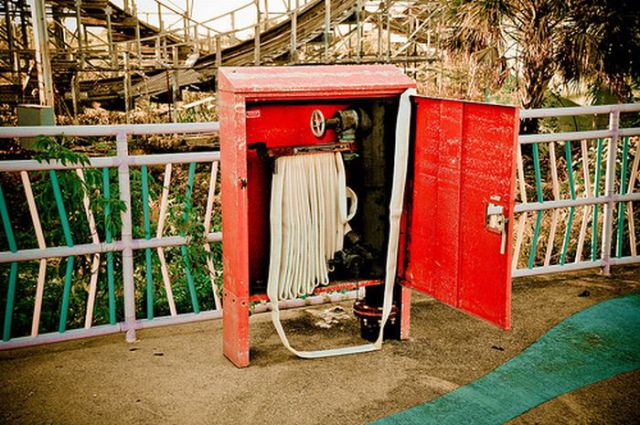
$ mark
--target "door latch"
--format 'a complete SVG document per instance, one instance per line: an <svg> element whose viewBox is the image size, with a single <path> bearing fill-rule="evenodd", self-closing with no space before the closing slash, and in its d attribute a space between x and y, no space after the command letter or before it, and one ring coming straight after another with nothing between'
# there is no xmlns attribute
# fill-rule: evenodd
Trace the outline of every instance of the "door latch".
<svg viewBox="0 0 640 425"><path fill-rule="evenodd" d="M504 206L488 203L486 211L486 225L489 230L501 234L501 240L500 253L505 255L507 242L507 219L504 214Z"/></svg>

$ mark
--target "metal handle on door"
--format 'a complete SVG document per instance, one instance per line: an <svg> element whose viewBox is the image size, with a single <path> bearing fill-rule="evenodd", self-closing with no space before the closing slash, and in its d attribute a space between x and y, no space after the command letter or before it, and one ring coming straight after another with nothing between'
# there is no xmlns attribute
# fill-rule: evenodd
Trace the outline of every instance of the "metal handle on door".
<svg viewBox="0 0 640 425"><path fill-rule="evenodd" d="M501 233L501 240L500 253L504 255L506 251L507 239L507 223L508 219L504 216L504 207L502 206L491 203L488 203L486 211L486 225L488 229L497 233Z"/></svg>

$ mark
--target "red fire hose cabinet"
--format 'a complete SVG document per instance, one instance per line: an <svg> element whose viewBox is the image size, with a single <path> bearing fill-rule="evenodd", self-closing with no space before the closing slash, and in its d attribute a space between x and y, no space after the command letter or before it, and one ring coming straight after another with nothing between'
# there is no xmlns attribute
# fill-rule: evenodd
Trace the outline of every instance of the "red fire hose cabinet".
<svg viewBox="0 0 640 425"><path fill-rule="evenodd" d="M330 285L317 287L315 293L365 287L366 296L353 308L361 321L363 338L369 337L381 304L389 226L389 207L398 111L401 93L416 86L398 67L383 65L221 68L218 75L219 95L224 284L223 291L223 354L240 368L249 365L249 319L251 302L264 300L269 272L271 187L275 157L326 151L343 153L347 184L358 196L357 212L350 222L351 232L345 236L344 248L331 263ZM411 289L421 291L451 306L507 330L510 326L511 250L515 181L514 176L519 119L517 107L412 96L408 169L404 197L392 318L385 328L385 337L408 339Z"/></svg>

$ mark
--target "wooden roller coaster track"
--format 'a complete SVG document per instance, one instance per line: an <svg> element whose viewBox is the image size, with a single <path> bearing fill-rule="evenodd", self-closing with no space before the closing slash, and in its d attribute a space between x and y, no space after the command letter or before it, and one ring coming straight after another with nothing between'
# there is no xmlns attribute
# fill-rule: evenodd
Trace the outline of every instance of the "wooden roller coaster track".
<svg viewBox="0 0 640 425"><path fill-rule="evenodd" d="M438 33L433 31L433 17L438 9L437 2L426 0L295 0L296 7L291 7L293 0L288 0L288 11L281 13L269 13L269 0L254 0L221 16L202 22L195 21L189 12L156 0L158 7L157 25L144 21L136 11L134 0L124 0L124 7L120 7L107 0L34 0L42 2L46 15L51 74L57 101L68 102L73 100L74 110L80 102L93 101L128 104L138 96L150 96L165 100L174 99L182 88L214 89L217 67L274 64L430 61L437 57L434 47ZM0 9L5 18L0 30L0 103L37 103L38 76L35 58L36 50L31 41L32 14L25 0L7 0ZM257 13L255 22L245 27L237 27L235 15L245 8L254 8ZM224 18L231 19L231 31L219 31L214 24ZM162 12L184 22L178 27L164 24ZM392 41L392 35L405 37L400 42ZM250 34L244 40L240 36L242 32ZM415 48L419 42L423 49Z"/></svg>

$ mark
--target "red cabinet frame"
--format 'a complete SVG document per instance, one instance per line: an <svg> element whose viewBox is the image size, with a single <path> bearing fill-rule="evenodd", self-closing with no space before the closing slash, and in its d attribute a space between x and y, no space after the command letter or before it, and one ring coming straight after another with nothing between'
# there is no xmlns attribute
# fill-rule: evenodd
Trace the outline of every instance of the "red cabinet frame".
<svg viewBox="0 0 640 425"><path fill-rule="evenodd" d="M399 277L404 285L397 300L401 313L401 338L409 338L410 287L428 293L450 305L490 321L504 328L509 328L510 288L510 237L512 224L514 183L513 174L518 123L517 108L423 98L415 98L415 124L407 196L401 239ZM266 170L254 169L248 166L255 152L248 149L252 136L306 116L305 108L284 116L276 110L253 111L251 106L259 102L280 103L286 112L287 102L303 100L323 102L326 109L357 99L397 98L416 84L397 67L386 65L326 66L220 68L218 76L220 129L224 283L223 292L223 352L238 368L249 365L249 309L252 298L249 291L251 277L250 256L264 255L268 243L252 230L268 223L268 212L263 201L251 206L249 199L268 199L268 193L260 189ZM501 235L485 227L485 210L488 203L502 207L505 213L507 238L506 254L500 254ZM332 107L326 105L327 99L335 103ZM309 126L306 118L302 125Z"/></svg>

